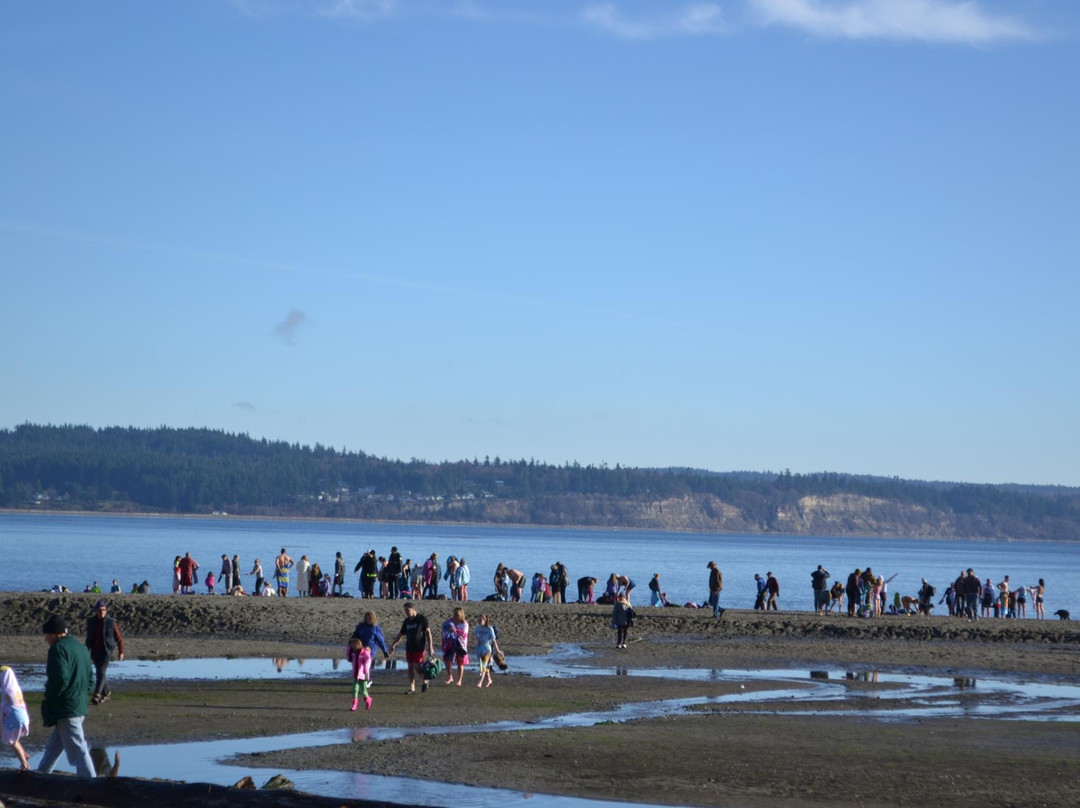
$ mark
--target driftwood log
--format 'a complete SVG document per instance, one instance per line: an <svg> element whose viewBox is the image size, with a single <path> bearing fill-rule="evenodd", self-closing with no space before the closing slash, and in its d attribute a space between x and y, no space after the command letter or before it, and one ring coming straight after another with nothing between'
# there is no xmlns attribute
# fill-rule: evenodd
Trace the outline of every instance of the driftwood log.
<svg viewBox="0 0 1080 808"><path fill-rule="evenodd" d="M107 777L91 779L65 775L10 770L0 772L0 799L7 808L35 808L47 806L67 806L111 808L225 808L403 808L399 804L379 801L331 798L313 795L289 789L265 789L239 788L199 783L155 781L124 777Z"/></svg>

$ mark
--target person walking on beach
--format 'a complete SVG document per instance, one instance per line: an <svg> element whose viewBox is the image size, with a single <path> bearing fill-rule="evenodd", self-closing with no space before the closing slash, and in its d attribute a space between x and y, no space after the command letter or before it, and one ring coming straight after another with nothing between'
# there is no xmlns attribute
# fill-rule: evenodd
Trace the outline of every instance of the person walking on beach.
<svg viewBox="0 0 1080 808"><path fill-rule="evenodd" d="M780 587L778 581L770 570L767 574L765 586L766 594L767 592L766 610L778 610L777 600L780 593Z"/></svg>
<svg viewBox="0 0 1080 808"><path fill-rule="evenodd" d="M848 576L845 591L848 601L847 610L847 614L850 618L855 616L860 600L862 571L857 568Z"/></svg>
<svg viewBox="0 0 1080 808"><path fill-rule="evenodd" d="M264 582L264 573L260 561L257 557L254 561L253 570L248 574L255 576L255 586L252 593L256 596L261 596Z"/></svg>
<svg viewBox="0 0 1080 808"><path fill-rule="evenodd" d="M306 554L304 554L296 565L297 577L297 593L298 597L309 597L311 585L311 563Z"/></svg>
<svg viewBox="0 0 1080 808"><path fill-rule="evenodd" d="M445 571L441 579L447 581L451 600L460 600L457 584L457 577L458 561L454 555L450 555L447 560Z"/></svg>
<svg viewBox="0 0 1080 808"><path fill-rule="evenodd" d="M1044 604L1045 588L1045 583L1044 579L1040 578L1036 587L1032 587L1036 615L1036 619L1045 619L1045 608Z"/></svg>
<svg viewBox="0 0 1080 808"><path fill-rule="evenodd" d="M471 580L471 573L464 557L459 560L457 572L459 599L463 602L467 602L469 599L468 587Z"/></svg>
<svg viewBox="0 0 1080 808"><path fill-rule="evenodd" d="M331 595L342 595L345 580L346 570L345 562L340 551L336 552L333 582L331 590Z"/></svg>
<svg viewBox="0 0 1080 808"><path fill-rule="evenodd" d="M369 648L374 655L376 647L383 652L384 660L388 658L390 651L387 645L382 631L378 623L377 615L372 611L367 611L362 620L355 628L352 636L360 639L365 647Z"/></svg>
<svg viewBox="0 0 1080 808"><path fill-rule="evenodd" d="M453 610L452 615L442 626L442 643L443 659L448 677L445 684L455 684L452 670L455 664L458 670L457 686L461 686L463 681L464 669L468 664L468 648L469 626L463 608L458 607Z"/></svg>
<svg viewBox="0 0 1080 808"><path fill-rule="evenodd" d="M984 618L989 618L995 606L996 589L989 576L983 585L981 597L981 616Z"/></svg>
<svg viewBox="0 0 1080 808"><path fill-rule="evenodd" d="M425 581L424 599L437 599L440 579L440 566L438 562L438 553L434 551L424 565Z"/></svg>
<svg viewBox="0 0 1080 808"><path fill-rule="evenodd" d="M346 651L346 657L352 666L353 696L350 710L355 712L358 708L359 696L363 695L366 710L370 710L373 700L369 692L372 662L372 651L370 647L366 646L360 638L354 635L350 639Z"/></svg>
<svg viewBox="0 0 1080 808"><path fill-rule="evenodd" d="M240 558L238 554L234 554L232 558L232 578L230 588L235 592L236 589L242 589L241 581L240 562Z"/></svg>
<svg viewBox="0 0 1080 808"><path fill-rule="evenodd" d="M112 694L106 680L107 669L114 653L118 653L118 659L123 662L124 656L123 638L115 619L109 616L106 601L100 599L95 605L95 613L88 618L85 643L94 666L96 677L91 704L98 705L108 700Z"/></svg>
<svg viewBox="0 0 1080 808"><path fill-rule="evenodd" d="M433 642L429 625L425 616L418 613L412 601L407 601L403 606L405 617L398 635L390 646L391 655L403 638L406 642L406 660L408 665L409 687L407 694L414 694L417 669L423 664L425 653L434 657ZM426 692L428 687L427 682L422 680L421 692Z"/></svg>
<svg viewBox="0 0 1080 808"><path fill-rule="evenodd" d="M966 610L969 621L978 621L979 604L979 600L982 589L982 585L979 578L974 572L972 568L969 568L963 583L963 590L965 598Z"/></svg>
<svg viewBox="0 0 1080 808"><path fill-rule="evenodd" d="M634 613L629 600L625 593L619 593L615 600L612 615L612 626L616 631L617 649L626 649L627 647L629 629L633 626Z"/></svg>
<svg viewBox="0 0 1080 808"><path fill-rule="evenodd" d="M85 646L69 635L67 623L61 616L53 614L46 621L42 630L49 649L46 666L46 681L44 695L41 705L43 725L54 728L45 743L42 757L38 765L38 772L51 773L63 752L80 777L95 778L95 771L83 731L83 723L88 711L88 695L91 689L92 666L90 656Z"/></svg>
<svg viewBox="0 0 1080 808"><path fill-rule="evenodd" d="M666 593L661 590L660 585L660 573L655 573L649 584L651 606L658 606L663 607L668 605L668 601Z"/></svg>
<svg viewBox="0 0 1080 808"><path fill-rule="evenodd" d="M20 740L27 736L30 730L29 715L22 691L14 671L9 666L0 666L0 740L3 744L11 746L19 761L21 770L26 771L30 769L29 758Z"/></svg>
<svg viewBox="0 0 1080 808"><path fill-rule="evenodd" d="M392 600L399 599L401 578L403 567L403 561L397 547L393 546L387 559L386 569L387 585L387 597Z"/></svg>
<svg viewBox="0 0 1080 808"><path fill-rule="evenodd" d="M753 578L755 578L756 594L753 610L765 610L766 594L766 581L756 572Z"/></svg>
<svg viewBox="0 0 1080 808"><path fill-rule="evenodd" d="M560 588L562 585L562 573L560 569L560 564L557 562L550 565L550 571L547 580L551 590L551 603L561 603Z"/></svg>
<svg viewBox="0 0 1080 808"><path fill-rule="evenodd" d="M287 597L289 586L289 571L295 564L294 560L288 555L284 546L275 560L275 580L277 588L277 595L281 597Z"/></svg>
<svg viewBox="0 0 1080 808"><path fill-rule="evenodd" d="M180 588L181 594L192 594L192 588L196 582L196 575L199 565L196 560L192 558L188 551L179 563L180 581Z"/></svg>
<svg viewBox="0 0 1080 808"><path fill-rule="evenodd" d="M819 564L816 570L811 573L812 586L814 601L814 609L819 614L824 614L829 600L828 596L829 590L829 586L828 581L830 577L829 573L823 566Z"/></svg>
<svg viewBox="0 0 1080 808"><path fill-rule="evenodd" d="M707 563L709 571L708 589L709 591L709 598L708 602L713 610L713 616L718 619L722 615L722 610L719 605L720 598L723 587L723 579L722 572L714 560Z"/></svg>
<svg viewBox="0 0 1080 808"><path fill-rule="evenodd" d="M360 572L359 583L362 599L374 599L374 587L378 577L378 558L376 552L373 548L362 556L360 560L354 568L354 573Z"/></svg>
<svg viewBox="0 0 1080 808"><path fill-rule="evenodd" d="M232 591L232 580L233 576L232 563L227 554L222 554L222 563L218 580L220 581L224 588L224 594L229 595Z"/></svg>
<svg viewBox="0 0 1080 808"><path fill-rule="evenodd" d="M476 641L477 654L480 670L480 678L477 687L490 687L493 682L492 673L493 657L494 653L501 653L497 641L497 633L491 624L487 614L481 614L479 618L479 624L474 632Z"/></svg>
<svg viewBox="0 0 1080 808"><path fill-rule="evenodd" d="M919 613L929 617L933 606L932 600L936 593L936 589L928 582L926 578L922 578L922 585L918 593L919 603Z"/></svg>

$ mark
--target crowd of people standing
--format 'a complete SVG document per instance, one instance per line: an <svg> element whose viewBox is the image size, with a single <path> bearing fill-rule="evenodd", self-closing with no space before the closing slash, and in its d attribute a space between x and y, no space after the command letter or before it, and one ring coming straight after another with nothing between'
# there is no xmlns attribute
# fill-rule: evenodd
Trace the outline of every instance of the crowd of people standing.
<svg viewBox="0 0 1080 808"><path fill-rule="evenodd" d="M810 574L814 610L820 614L845 613L849 616L876 617L888 614L931 614L934 607L945 603L949 615L975 620L981 617L1027 617L1027 600L1033 601L1035 618L1044 619L1045 580L1030 586L1014 586L1007 575L999 582L983 581L969 568L947 587L936 604L937 589L924 578L918 591L905 596L896 592L889 601L889 585L897 576L880 576L870 567L856 569L842 579L834 579L821 564ZM416 564L393 547L385 557L370 548L353 567L359 598L468 601L471 571L465 558L450 555L443 565L436 551ZM296 569L297 597L354 596L346 591L347 566L341 552L336 552L331 573L304 555L296 563L283 547L275 558L273 578L265 579L259 558L247 574L255 578L252 595L289 597L292 570ZM567 603L567 590L572 581L567 566L556 560L547 573L536 571L531 577L519 569L499 562L492 578L494 592L484 600L515 602ZM596 595L597 577L584 576L577 579L577 603L616 605L623 596L629 606L636 583L628 576L614 571L607 577L602 594ZM715 561L708 562L707 597L700 603L671 604L661 585L659 572L649 582L650 606L680 605L712 609L715 617L721 616L722 571ZM241 583L240 556L222 554L220 574L208 573L203 582L210 594L248 595ZM755 573L755 610L779 610L781 587L777 577L770 571L763 576ZM188 553L174 560L173 592L180 594L194 593L198 583L199 563Z"/></svg>

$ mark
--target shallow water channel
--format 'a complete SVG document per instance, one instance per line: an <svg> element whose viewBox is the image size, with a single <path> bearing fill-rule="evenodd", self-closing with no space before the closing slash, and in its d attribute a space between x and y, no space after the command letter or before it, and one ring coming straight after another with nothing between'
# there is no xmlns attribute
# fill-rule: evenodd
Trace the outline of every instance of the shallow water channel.
<svg viewBox="0 0 1080 808"><path fill-rule="evenodd" d="M737 704L752 712L798 715L855 715L893 721L946 717L1080 722L1080 686L1045 677L1010 677L932 676L915 673L834 670L638 669L585 664L588 653L576 646L560 646L551 655L520 660L514 674L541 677L636 676L697 681L755 683L756 689L723 695L632 703L610 711L573 713L529 722L507 721L459 726L396 728L351 728L270 737L122 747L113 750L121 753L123 774L230 785L254 770L248 761L232 765L228 759L235 755L421 735L536 730L585 726L686 713L706 705ZM356 773L282 770L303 791L331 796L437 806L454 804L470 808L497 808L513 797L559 808L583 808L610 804L598 801ZM118 680L239 680L339 676L344 662L330 659L186 659L119 663L109 668ZM41 665L18 667L25 689L43 686ZM859 697L860 708L845 710L842 703ZM875 700L880 706L867 710L865 699ZM104 750L95 750L97 758L104 759Z"/></svg>

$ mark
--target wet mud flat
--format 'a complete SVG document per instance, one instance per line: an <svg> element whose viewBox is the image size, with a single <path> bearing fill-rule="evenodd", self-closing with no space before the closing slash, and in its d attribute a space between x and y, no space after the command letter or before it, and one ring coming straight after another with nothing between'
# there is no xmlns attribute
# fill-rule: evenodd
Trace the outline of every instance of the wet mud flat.
<svg viewBox="0 0 1080 808"><path fill-rule="evenodd" d="M629 802L692 805L902 805L978 799L980 805L1080 805L1080 722L1002 720L977 713L981 677L1021 673L1039 682L1074 681L1080 670L1080 631L1067 624L1018 621L864 620L797 614L764 615L729 611L720 622L694 610L642 608L629 650L613 649L604 607L465 604L470 619L485 610L498 626L511 663L560 643L579 643L587 655L558 677L499 675L493 688L477 689L475 669L467 672L464 688L437 683L424 695L407 696L404 668L375 671L374 709L351 713L348 676L203 682L124 680L124 662L110 668L115 698L90 712L85 731L95 747L158 743L166 760L172 743L343 729L345 742L241 756L235 780L250 772L258 783L285 768L361 772ZM374 608L391 637L399 624L397 604L328 600L246 603L238 598L120 597L111 610L124 627L130 660L236 656L281 657L328 658L339 655L348 634L366 608ZM681 679L673 672L691 668L827 668L831 683L854 694L843 701L799 698L762 704L741 696L772 686L760 681ZM0 609L0 634L6 660L44 661L45 647L38 632L43 613L61 609L83 616L91 604L78 597L4 596L11 608ZM927 673L976 684L956 687L951 717L877 715L896 684L872 679L878 669ZM539 722L570 713L613 711L628 702L713 698L682 713L610 723L601 716L587 726L553 727L532 731L472 731L493 721ZM469 732L378 738L378 730L399 727L422 729L450 726L469 728ZM436 625L453 604L424 602L422 608ZM35 721L28 748L39 751L47 732ZM815 686L809 678L787 686L798 692ZM35 720L40 693L26 693ZM597 668L595 676L570 669L579 664ZM1064 707L1060 717L1076 719L1074 708Z"/></svg>

